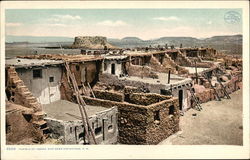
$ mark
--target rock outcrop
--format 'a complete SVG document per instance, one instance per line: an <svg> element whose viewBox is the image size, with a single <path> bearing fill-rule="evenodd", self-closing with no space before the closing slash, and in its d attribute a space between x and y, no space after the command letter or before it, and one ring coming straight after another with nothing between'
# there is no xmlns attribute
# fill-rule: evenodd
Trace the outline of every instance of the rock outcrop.
<svg viewBox="0 0 250 160"><path fill-rule="evenodd" d="M105 49L107 46L107 49L117 49L119 48L112 45L107 42L107 38L106 37L96 36L77 36L79 37L75 37L75 40L72 46L72 48L76 48L89 49Z"/></svg>

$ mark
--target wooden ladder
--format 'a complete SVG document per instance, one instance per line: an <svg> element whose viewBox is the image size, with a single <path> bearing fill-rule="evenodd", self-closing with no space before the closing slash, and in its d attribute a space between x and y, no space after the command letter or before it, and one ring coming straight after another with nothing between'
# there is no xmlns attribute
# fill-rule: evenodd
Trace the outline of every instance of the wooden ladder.
<svg viewBox="0 0 250 160"><path fill-rule="evenodd" d="M226 87L224 86L219 78L219 77L216 73L215 75L217 79L217 80L221 86L222 88L223 94L224 92L224 98L226 95L227 99L231 99L231 98L227 91L226 92Z"/></svg>
<svg viewBox="0 0 250 160"><path fill-rule="evenodd" d="M94 93L89 83L87 81L88 88L89 88L91 93L94 98L96 98Z"/></svg>
<svg viewBox="0 0 250 160"><path fill-rule="evenodd" d="M195 105L195 109L199 111L203 110L202 109L202 107L201 107L199 99L195 96L194 92L192 87L189 86L188 90L190 91L191 95L191 99L194 101Z"/></svg>
<svg viewBox="0 0 250 160"><path fill-rule="evenodd" d="M69 84L71 80L74 93L75 93L76 98L79 108L82 120L82 122L84 126L85 133L88 139L88 143L90 144L90 143L89 130L94 142L94 144L97 144L95 137L95 135L93 129L90 124L88 115L85 107L86 105L86 104L81 95L76 81L75 76L71 71L67 62L65 62L65 66L67 74L68 79L70 79Z"/></svg>
<svg viewBox="0 0 250 160"><path fill-rule="evenodd" d="M217 99L219 101L221 101L221 99L218 94L216 90L212 84L211 81L208 76L205 75L207 74L203 74L203 75L208 81L211 87L214 91Z"/></svg>

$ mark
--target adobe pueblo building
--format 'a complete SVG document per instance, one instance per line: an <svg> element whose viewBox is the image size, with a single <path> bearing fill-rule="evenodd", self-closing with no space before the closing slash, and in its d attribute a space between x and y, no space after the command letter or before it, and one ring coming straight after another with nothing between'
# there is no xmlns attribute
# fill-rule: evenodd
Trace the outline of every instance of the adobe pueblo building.
<svg viewBox="0 0 250 160"><path fill-rule="evenodd" d="M193 108L201 110L201 103L213 100L221 100L221 98L230 98L231 93L242 87L242 60L238 58L219 54L212 48L182 48L178 49L158 48L138 48L134 50L120 50L104 51L84 53L79 49L79 54L46 54L21 56L6 60L6 136L8 144L22 144L47 143L47 139L55 139L60 144L157 144L180 130L179 124L180 118L188 109ZM75 46L83 40L76 38ZM14 122L20 120L20 125Z"/></svg>

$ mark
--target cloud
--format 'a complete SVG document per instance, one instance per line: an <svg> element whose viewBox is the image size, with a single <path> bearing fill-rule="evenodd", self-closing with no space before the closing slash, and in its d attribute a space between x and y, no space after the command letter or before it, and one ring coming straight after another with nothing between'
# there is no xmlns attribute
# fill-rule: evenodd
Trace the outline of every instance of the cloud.
<svg viewBox="0 0 250 160"><path fill-rule="evenodd" d="M22 25L22 23L6 23L5 25L8 27L17 27Z"/></svg>
<svg viewBox="0 0 250 160"><path fill-rule="evenodd" d="M208 25L211 25L212 23L211 19L210 21L207 22Z"/></svg>
<svg viewBox="0 0 250 160"><path fill-rule="evenodd" d="M54 22L52 23L56 22L54 23L62 22L63 23L64 22L65 23L69 21L80 20L81 20L81 17L77 15L74 16L70 15L52 15L52 18L50 18L49 17L48 22Z"/></svg>
<svg viewBox="0 0 250 160"><path fill-rule="evenodd" d="M55 23L53 24L45 24L48 26L53 27L57 26L58 27L66 27L68 25L65 24Z"/></svg>
<svg viewBox="0 0 250 160"><path fill-rule="evenodd" d="M166 21L177 21L181 20L177 17L173 16L168 16L170 17L156 17L152 18L155 20Z"/></svg>
<svg viewBox="0 0 250 160"><path fill-rule="evenodd" d="M124 26L129 25L125 22L120 20L114 21L108 20L104 20L106 21L98 22L97 25L107 26L114 27L120 26Z"/></svg>

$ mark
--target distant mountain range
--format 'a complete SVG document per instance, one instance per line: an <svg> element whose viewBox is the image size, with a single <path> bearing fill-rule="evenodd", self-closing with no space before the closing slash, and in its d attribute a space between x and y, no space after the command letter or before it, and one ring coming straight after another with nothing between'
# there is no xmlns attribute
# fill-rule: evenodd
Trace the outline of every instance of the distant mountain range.
<svg viewBox="0 0 250 160"><path fill-rule="evenodd" d="M7 39L5 40L7 43L20 42L38 43L42 43L57 42L72 42L72 43L74 42L74 38L68 37L52 37L46 36L42 37L41 35L41 37L31 36L13 36L7 35L5 38Z"/></svg>
<svg viewBox="0 0 250 160"><path fill-rule="evenodd" d="M176 47L180 47L181 43L183 47L212 47L218 50L223 51L226 53L233 54L242 54L242 35L226 35L224 36L216 36L209 38L201 39L190 37L162 37L157 39L149 40L144 40L140 39L137 37L126 37L122 39L108 39L109 43L110 43L116 46L124 48L138 47L142 46L145 47L150 45L152 46L156 46L160 45L161 46L165 46L166 44L169 46L173 45Z"/></svg>
<svg viewBox="0 0 250 160"><path fill-rule="evenodd" d="M177 47L179 47L181 43L183 47L212 47L218 50L223 51L226 53L233 54L241 54L242 52L242 35L227 35L223 36L214 36L210 38L201 39L190 37L162 37L157 39L149 40L143 40L137 37L127 37L120 39L115 39L109 38L107 39L109 43L113 45L121 48L125 48L144 47L151 45L152 46L157 46L159 45L164 46L167 44L168 46L173 45ZM74 42L74 38L70 37L43 37L21 36L6 36L6 42L9 43L18 42L39 43L63 42L69 44Z"/></svg>

